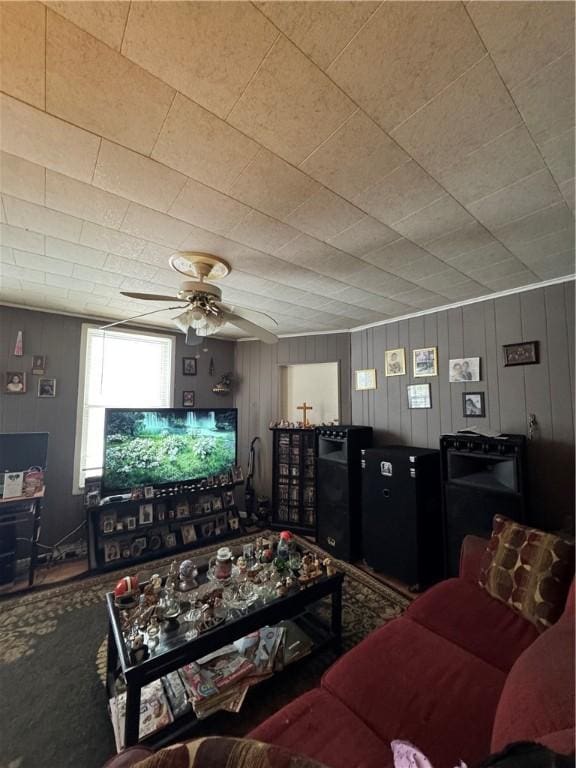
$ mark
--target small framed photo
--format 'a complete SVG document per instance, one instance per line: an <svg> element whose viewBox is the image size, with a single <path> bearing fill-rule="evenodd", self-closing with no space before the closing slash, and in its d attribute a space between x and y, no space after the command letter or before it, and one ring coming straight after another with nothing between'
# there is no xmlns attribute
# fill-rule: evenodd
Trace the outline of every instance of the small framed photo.
<svg viewBox="0 0 576 768"><path fill-rule="evenodd" d="M114 532L116 528L116 516L113 514L109 515L103 515L101 523L102 527L102 533L109 534Z"/></svg>
<svg viewBox="0 0 576 768"><path fill-rule="evenodd" d="M520 365L539 364L539 341L532 341L519 343L503 345L504 363L505 367Z"/></svg>
<svg viewBox="0 0 576 768"><path fill-rule="evenodd" d="M197 374L197 361L195 357L183 357L182 361L183 365L182 373L186 376L192 376Z"/></svg>
<svg viewBox="0 0 576 768"><path fill-rule="evenodd" d="M115 525L115 528L116 532L123 532L124 530L124 521L122 520L118 520Z"/></svg>
<svg viewBox="0 0 576 768"><path fill-rule="evenodd" d="M409 409L422 409L431 408L431 399L430 384L419 384L417 385L411 385L407 386L408 406Z"/></svg>
<svg viewBox="0 0 576 768"><path fill-rule="evenodd" d="M235 501L233 491L224 491L223 496L223 503L225 508L228 508L234 506Z"/></svg>
<svg viewBox="0 0 576 768"><path fill-rule="evenodd" d="M238 517L236 517L230 516L228 522L230 530L239 530L240 525L240 521Z"/></svg>
<svg viewBox="0 0 576 768"><path fill-rule="evenodd" d="M163 506L158 509L157 514L157 518L158 522L164 522L166 518L166 511L164 507Z"/></svg>
<svg viewBox="0 0 576 768"><path fill-rule="evenodd" d="M205 501L203 504L203 509L202 511L204 515L209 514L211 514L212 510L211 501Z"/></svg>
<svg viewBox="0 0 576 768"><path fill-rule="evenodd" d="M182 407L188 407L193 408L195 405L195 391L183 391L182 402Z"/></svg>
<svg viewBox="0 0 576 768"><path fill-rule="evenodd" d="M144 498L144 488L141 486L136 486L131 489L131 499L134 500L138 500Z"/></svg>
<svg viewBox="0 0 576 768"><path fill-rule="evenodd" d="M437 369L437 347L429 347L413 350L413 377L421 377L436 376L438 372Z"/></svg>
<svg viewBox="0 0 576 768"><path fill-rule="evenodd" d="M106 563L114 561L120 559L121 555L120 548L118 542L112 541L114 542L109 542L104 545L104 560Z"/></svg>
<svg viewBox="0 0 576 768"><path fill-rule="evenodd" d="M38 389L37 396L40 398L54 398L56 395L56 378L40 378L38 382Z"/></svg>
<svg viewBox="0 0 576 768"><path fill-rule="evenodd" d="M463 415L466 417L485 417L485 392L467 392L462 394L463 406Z"/></svg>
<svg viewBox="0 0 576 768"><path fill-rule="evenodd" d="M449 359L449 380L451 383L462 382L475 382L480 381L480 357L473 358Z"/></svg>
<svg viewBox="0 0 576 768"><path fill-rule="evenodd" d="M138 557L142 555L147 546L147 537L137 537L132 543L131 548L133 557Z"/></svg>
<svg viewBox="0 0 576 768"><path fill-rule="evenodd" d="M24 372L16 371L10 371L5 373L5 377L4 394L22 394L26 392L26 375Z"/></svg>
<svg viewBox="0 0 576 768"><path fill-rule="evenodd" d="M241 483L244 479L242 467L237 465L232 468L231 472L232 476L233 483Z"/></svg>
<svg viewBox="0 0 576 768"><path fill-rule="evenodd" d="M230 471L219 474L219 479L220 485L226 485L230 484L231 480Z"/></svg>
<svg viewBox="0 0 576 768"><path fill-rule="evenodd" d="M135 530L137 526L137 520L135 516L129 516L126 521L126 526L127 530Z"/></svg>
<svg viewBox="0 0 576 768"><path fill-rule="evenodd" d="M173 548L177 546L176 534L173 532L169 532L164 535L164 546L168 548Z"/></svg>
<svg viewBox="0 0 576 768"><path fill-rule="evenodd" d="M153 504L144 504L139 506L139 525L149 525L153 523Z"/></svg>
<svg viewBox="0 0 576 768"><path fill-rule="evenodd" d="M32 355L32 361L31 374L42 375L45 373L46 365L46 355Z"/></svg>
<svg viewBox="0 0 576 768"><path fill-rule="evenodd" d="M148 546L151 551L155 551L161 548L162 544L162 537L158 534L152 534L150 537Z"/></svg>
<svg viewBox="0 0 576 768"><path fill-rule="evenodd" d="M214 535L214 521L209 521L201 525L201 531L202 537L208 537Z"/></svg>
<svg viewBox="0 0 576 768"><path fill-rule="evenodd" d="M376 369L355 370L355 387L356 391L373 390L377 388Z"/></svg>
<svg viewBox="0 0 576 768"><path fill-rule="evenodd" d="M223 507L222 500L221 496L218 495L213 498L211 503L212 505L212 510L216 512L222 510Z"/></svg>
<svg viewBox="0 0 576 768"><path fill-rule="evenodd" d="M145 486L144 489L144 498L149 499L154 498L154 487L152 486Z"/></svg>
<svg viewBox="0 0 576 768"><path fill-rule="evenodd" d="M185 518L190 516L190 512L189 505L187 501L182 501L177 504L176 509L176 518L178 519Z"/></svg>
<svg viewBox="0 0 576 768"><path fill-rule="evenodd" d="M194 525L189 525L183 525L180 530L181 530L182 540L184 544L194 543L197 539L196 533Z"/></svg>
<svg viewBox="0 0 576 768"><path fill-rule="evenodd" d="M385 350L385 376L394 376L405 375L406 371L405 362L405 349L403 348Z"/></svg>

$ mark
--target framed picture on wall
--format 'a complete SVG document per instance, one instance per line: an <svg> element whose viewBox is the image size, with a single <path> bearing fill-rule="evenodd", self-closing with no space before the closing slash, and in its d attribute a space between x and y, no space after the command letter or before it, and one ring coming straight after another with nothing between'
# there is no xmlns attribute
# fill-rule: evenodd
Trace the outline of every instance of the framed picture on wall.
<svg viewBox="0 0 576 768"><path fill-rule="evenodd" d="M475 382L480 381L480 357L473 358L449 359L449 381L452 383L472 381Z"/></svg>
<svg viewBox="0 0 576 768"><path fill-rule="evenodd" d="M182 360L183 366L182 373L186 376L192 376L197 374L197 361L195 357L184 357Z"/></svg>
<svg viewBox="0 0 576 768"><path fill-rule="evenodd" d="M40 378L38 381L38 392L37 396L41 398L54 398L56 395L56 378Z"/></svg>
<svg viewBox="0 0 576 768"><path fill-rule="evenodd" d="M420 377L437 376L437 347L431 347L413 350L413 377Z"/></svg>
<svg viewBox="0 0 576 768"><path fill-rule="evenodd" d="M517 343L513 344L503 345L504 361L505 367L520 365L537 364L539 361L539 350L538 341L531 341L529 342Z"/></svg>
<svg viewBox="0 0 576 768"><path fill-rule="evenodd" d="M431 399L430 384L419 384L417 385L411 385L407 386L408 406L409 409L424 409L431 408Z"/></svg>
<svg viewBox="0 0 576 768"><path fill-rule="evenodd" d="M373 390L377 388L376 375L376 369L355 370L355 387L356 391Z"/></svg>
<svg viewBox="0 0 576 768"><path fill-rule="evenodd" d="M182 402L183 407L188 407L193 408L195 405L195 391L183 391L183 395Z"/></svg>
<svg viewBox="0 0 576 768"><path fill-rule="evenodd" d="M5 373L4 394L24 394L26 391L26 375L24 372L16 371L9 371Z"/></svg>
<svg viewBox="0 0 576 768"><path fill-rule="evenodd" d="M45 374L46 362L46 355L32 355L32 366L31 370L32 374L41 375Z"/></svg>
<svg viewBox="0 0 576 768"><path fill-rule="evenodd" d="M463 406L463 415L466 417L485 417L485 392L467 392L462 394Z"/></svg>
<svg viewBox="0 0 576 768"><path fill-rule="evenodd" d="M385 350L385 376L392 376L405 375L406 371L405 360L405 352L404 348Z"/></svg>

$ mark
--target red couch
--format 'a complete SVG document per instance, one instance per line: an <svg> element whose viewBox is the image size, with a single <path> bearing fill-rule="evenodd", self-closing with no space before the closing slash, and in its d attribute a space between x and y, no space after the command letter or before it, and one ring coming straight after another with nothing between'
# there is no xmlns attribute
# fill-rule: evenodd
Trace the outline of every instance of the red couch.
<svg viewBox="0 0 576 768"><path fill-rule="evenodd" d="M467 536L462 551L460 577L440 583L415 600L403 616L378 629L334 664L324 675L321 686L296 699L252 731L250 738L278 745L313 758L333 768L388 768L393 765L389 743L394 739L410 740L427 755L436 768L453 768L462 759L470 766L513 741L534 740L565 754L574 751L574 584L561 620L541 635L534 626L482 590L477 584L480 562L487 541Z"/></svg>
<svg viewBox="0 0 576 768"><path fill-rule="evenodd" d="M540 635L531 624L478 587L478 573L487 541L467 536L462 550L460 577L441 582L414 601L404 615L377 630L340 659L325 674L319 687L301 696L263 722L248 736L312 758L331 768L392 768L391 741L396 738L411 741L428 756L435 768L454 768L462 759L470 766L515 740L534 740L564 754L574 751L574 583L563 615L557 624ZM148 752L137 749L118 756L109 763L110 768L133 765Z"/></svg>

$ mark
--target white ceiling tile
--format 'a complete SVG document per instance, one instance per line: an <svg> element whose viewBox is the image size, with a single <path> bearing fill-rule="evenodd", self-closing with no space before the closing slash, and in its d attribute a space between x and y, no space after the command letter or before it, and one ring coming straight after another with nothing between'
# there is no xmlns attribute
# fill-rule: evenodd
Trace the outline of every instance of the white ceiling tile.
<svg viewBox="0 0 576 768"><path fill-rule="evenodd" d="M357 222L364 218L362 211L336 195L329 190L323 188L313 196L305 201L286 218L286 222L300 230L314 237L325 240L332 239Z"/></svg>
<svg viewBox="0 0 576 768"><path fill-rule="evenodd" d="M573 127L546 142L541 144L540 148L547 165L555 179L560 184L574 178L575 172L575 129Z"/></svg>
<svg viewBox="0 0 576 768"><path fill-rule="evenodd" d="M0 224L0 244L9 247L13 247L32 252L42 254L45 252L44 236L40 234L6 224Z"/></svg>
<svg viewBox="0 0 576 768"><path fill-rule="evenodd" d="M41 271L18 266L9 264L4 264L2 268L2 274L3 278L22 280L25 291L27 288L28 283L43 285L46 283L45 274Z"/></svg>
<svg viewBox="0 0 576 768"><path fill-rule="evenodd" d="M469 223L473 223L473 217L452 198L447 195L423 209L412 214L408 217L394 223L394 229L405 237L423 245L442 236L454 231Z"/></svg>
<svg viewBox="0 0 576 768"><path fill-rule="evenodd" d="M372 252L363 256L363 259L387 271L392 271L389 267L395 267L428 255L426 251L415 244L404 238L399 238L398 240L379 248Z"/></svg>
<svg viewBox="0 0 576 768"><path fill-rule="evenodd" d="M117 273L101 269L97 269L90 267L75 265L73 273L74 277L97 284L101 283L108 286L117 287L121 285L124 280L124 276Z"/></svg>
<svg viewBox="0 0 576 768"><path fill-rule="evenodd" d="M147 242L138 257L140 261L160 267L164 267L168 265L168 261L170 257L174 252L174 249L159 245L155 243L151 243Z"/></svg>
<svg viewBox="0 0 576 768"><path fill-rule="evenodd" d="M49 170L46 173L46 206L113 229L119 227L125 215L130 202L120 197L53 171Z"/></svg>
<svg viewBox="0 0 576 768"><path fill-rule="evenodd" d="M543 143L562 133L574 125L575 93L574 51L568 51L528 80L524 82L512 90L512 95L536 142Z"/></svg>
<svg viewBox="0 0 576 768"><path fill-rule="evenodd" d="M414 162L410 162L401 166L377 183L354 198L354 202L361 208L386 224L390 225L421 209L444 196L445 192L437 182Z"/></svg>
<svg viewBox="0 0 576 768"><path fill-rule="evenodd" d="M32 203L26 202L3 194L4 205L9 225L26 229L30 229L37 232L75 242L79 241L82 225L81 220L63 213Z"/></svg>
<svg viewBox="0 0 576 768"><path fill-rule="evenodd" d="M93 289L93 283L81 280L75 277L72 277L60 275L46 274L46 284L52 286L65 289L69 289L91 293Z"/></svg>
<svg viewBox="0 0 576 768"><path fill-rule="evenodd" d="M278 35L278 31L248 2L218 2L214 3L192 2L142 2L132 3L122 46L122 54L220 117L224 119L245 88Z"/></svg>
<svg viewBox="0 0 576 768"><path fill-rule="evenodd" d="M529 265L530 270L536 274L540 279L550 279L575 274L576 268L574 249L571 250L531 261Z"/></svg>
<svg viewBox="0 0 576 768"><path fill-rule="evenodd" d="M113 143L103 140L94 172L93 185L131 200L161 211L166 211L174 201L184 186L187 180L185 176L149 158Z"/></svg>
<svg viewBox="0 0 576 768"><path fill-rule="evenodd" d="M188 222L220 234L225 234L235 227L250 211L249 207L232 198L191 179L189 179L168 211L171 215Z"/></svg>
<svg viewBox="0 0 576 768"><path fill-rule="evenodd" d="M487 285L495 291L507 290L533 284L539 280L533 272L526 270L525 271L519 272L501 277L492 281Z"/></svg>
<svg viewBox="0 0 576 768"><path fill-rule="evenodd" d="M100 251L110 252L120 256L136 258L141 255L146 244L145 241L125 233L103 227L86 221L83 226L81 238L80 242L84 245L94 248Z"/></svg>
<svg viewBox="0 0 576 768"><path fill-rule="evenodd" d="M562 230L553 232L529 241L510 246L510 251L525 263L530 265L532 261L540 260L550 256L569 251L574 251L574 228L570 227Z"/></svg>
<svg viewBox="0 0 576 768"><path fill-rule="evenodd" d="M507 246L512 246L535 239L546 234L568 228L574 229L574 219L572 214L564 203L560 203L516 220L494 230L494 235Z"/></svg>
<svg viewBox="0 0 576 768"><path fill-rule="evenodd" d="M230 230L228 236L232 239L266 252L275 252L287 243L300 235L299 231L281 222L271 218L257 211L252 210L246 217Z"/></svg>
<svg viewBox="0 0 576 768"><path fill-rule="evenodd" d="M448 260L449 265L467 274L472 270L490 267L492 265L505 261L510 258L511 254L501 243L496 241L485 246L470 252L452 257Z"/></svg>
<svg viewBox="0 0 576 768"><path fill-rule="evenodd" d="M90 182L96 161L100 139L96 136L0 93L0 119L2 126L0 133L0 145L3 150L83 181Z"/></svg>
<svg viewBox="0 0 576 768"><path fill-rule="evenodd" d="M233 183L229 190L231 195L258 210L280 219L284 218L302 203L320 189L320 185L305 174L263 147Z"/></svg>
<svg viewBox="0 0 576 768"><path fill-rule="evenodd" d="M0 2L0 70L2 74L2 91L43 110L45 105L45 59L46 9L40 2Z"/></svg>
<svg viewBox="0 0 576 768"><path fill-rule="evenodd" d="M557 56L557 52L565 50L574 44L574 3L558 2L498 2L494 3L472 2L467 5L468 12L508 87L512 88L533 75L540 69L550 63Z"/></svg>
<svg viewBox="0 0 576 768"><path fill-rule="evenodd" d="M426 247L428 251L442 259L447 260L494 243L495 241L493 237L488 230L479 223L474 221L448 234L434 240L427 242Z"/></svg>
<svg viewBox="0 0 576 768"><path fill-rule="evenodd" d="M328 241L331 245L356 256L361 256L372 251L381 246L398 239L398 234L384 225L379 221L369 216L365 216L335 237Z"/></svg>
<svg viewBox="0 0 576 768"><path fill-rule="evenodd" d="M380 3L367 1L361 2L296 2L289 0L283 2L256 2L255 4L272 22L321 68L326 69L378 7Z"/></svg>
<svg viewBox="0 0 576 768"><path fill-rule="evenodd" d="M467 276L453 268L449 267L443 271L433 274L422 274L422 276L412 275L411 279L415 282L430 290L437 292L447 297L446 290L453 287L470 282Z"/></svg>
<svg viewBox="0 0 576 768"><path fill-rule="evenodd" d="M490 289L471 280L470 280L452 285L444 285L441 294L452 301L462 301L473 298L489 295Z"/></svg>
<svg viewBox="0 0 576 768"><path fill-rule="evenodd" d="M15 264L15 262L12 248L2 245L0 248L0 262L4 264Z"/></svg>
<svg viewBox="0 0 576 768"><path fill-rule="evenodd" d="M226 190L256 154L259 148L257 144L214 115L180 94L177 94L153 151L152 157L179 171L220 190Z"/></svg>
<svg viewBox="0 0 576 768"><path fill-rule="evenodd" d="M327 71L336 82L387 130L391 130L419 109L456 79L484 55L484 48L461 3L392 2L383 4Z"/></svg>
<svg viewBox="0 0 576 768"><path fill-rule="evenodd" d="M490 59L487 56L394 131L393 136L399 144L431 173L435 174L452 165L491 140L521 123L521 117Z"/></svg>
<svg viewBox="0 0 576 768"><path fill-rule="evenodd" d="M350 285L376 295L380 298L389 297L402 291L406 291L414 287L412 283L396 275L374 266L370 265L363 268L362 270L350 275L347 280Z"/></svg>
<svg viewBox="0 0 576 768"><path fill-rule="evenodd" d="M78 244L51 237L46 237L45 242L45 251L47 256L81 265L98 268L103 266L106 260L107 254L104 252Z"/></svg>
<svg viewBox="0 0 576 768"><path fill-rule="evenodd" d="M506 260L480 269L469 270L468 274L472 279L484 284L491 284L497 280L526 270L525 265L513 255Z"/></svg>
<svg viewBox="0 0 576 768"><path fill-rule="evenodd" d="M575 208L575 189L574 178L568 181L560 184L560 190L566 203L574 214Z"/></svg>
<svg viewBox="0 0 576 768"><path fill-rule="evenodd" d="M478 220L491 229L502 225L508 222L562 201L558 187L548 170L544 169L536 173L484 198L468 204L468 209Z"/></svg>
<svg viewBox="0 0 576 768"><path fill-rule="evenodd" d="M157 267L143 262L141 259L129 259L112 254L107 254L103 266L107 271L117 273L118 275L139 277L145 280L151 280L159 271Z"/></svg>
<svg viewBox="0 0 576 768"><path fill-rule="evenodd" d="M14 260L17 266L52 274L71 276L74 266L68 262L29 252L13 249Z"/></svg>
<svg viewBox="0 0 576 768"><path fill-rule="evenodd" d="M407 162L410 158L400 147L385 134L383 130L366 115L358 110L352 117L321 145L301 164L300 168L327 187L350 199L372 186L399 166Z"/></svg>
<svg viewBox="0 0 576 768"><path fill-rule="evenodd" d="M80 3L76 0L51 0L45 3L50 9L63 16L77 26L116 50L120 50L120 46L130 5L129 0L118 0L103 2L99 0L84 0Z"/></svg>
<svg viewBox="0 0 576 768"><path fill-rule="evenodd" d="M437 177L450 193L465 205L492 193L544 168L542 157L524 124L508 131L477 149L438 173Z"/></svg>
<svg viewBox="0 0 576 768"><path fill-rule="evenodd" d="M353 103L287 39L281 35L227 118L230 123L288 161L297 165L337 129L355 110Z"/></svg>
<svg viewBox="0 0 576 768"><path fill-rule="evenodd" d="M131 202L121 226L121 230L137 237L158 243L176 249L190 234L192 230L191 225L167 215Z"/></svg>
<svg viewBox="0 0 576 768"><path fill-rule="evenodd" d="M408 292L397 294L394 298L399 301L414 307L421 309L431 308L435 306L440 306L446 303L446 297L423 288L419 288Z"/></svg>
<svg viewBox="0 0 576 768"><path fill-rule="evenodd" d="M92 293L87 291L77 290L68 290L68 296L71 301L85 306L89 302L100 308L108 305L108 299L103 299Z"/></svg>
<svg viewBox="0 0 576 768"><path fill-rule="evenodd" d="M8 153L0 152L0 188L3 193L43 205L45 201L45 168Z"/></svg>
<svg viewBox="0 0 576 768"><path fill-rule="evenodd" d="M8 296L13 292L22 291L23 289L22 281L14 278L8 278L3 275L0 270L0 294L6 301Z"/></svg>
<svg viewBox="0 0 576 768"><path fill-rule="evenodd" d="M115 51L48 9L47 24L46 74L46 107L48 111L74 124L146 154L150 153L174 97L174 90L126 59Z"/></svg>
<svg viewBox="0 0 576 768"><path fill-rule="evenodd" d="M389 269L392 273L409 281L421 280L425 278L445 272L449 269L446 263L432 255L427 253L417 258L403 262L399 262L390 265Z"/></svg>

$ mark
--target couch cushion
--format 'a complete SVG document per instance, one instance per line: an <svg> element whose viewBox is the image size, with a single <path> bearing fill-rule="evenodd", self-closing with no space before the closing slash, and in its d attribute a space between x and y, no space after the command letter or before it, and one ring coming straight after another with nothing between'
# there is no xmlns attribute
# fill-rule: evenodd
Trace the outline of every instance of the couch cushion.
<svg viewBox="0 0 576 768"><path fill-rule="evenodd" d="M476 584L459 578L442 582L418 598L410 605L405 614L418 623L507 673L517 657L537 638L539 633L533 625L501 602L492 598Z"/></svg>
<svg viewBox="0 0 576 768"><path fill-rule="evenodd" d="M269 718L249 734L250 738L274 744L302 754L324 763L332 768L392 768L393 762L389 743L384 743L342 703L324 690L317 688L299 697Z"/></svg>
<svg viewBox="0 0 576 768"><path fill-rule="evenodd" d="M415 744L439 767L457 765L460 759L472 764L488 755L494 715L505 677L504 673L407 617L401 617L372 633L343 657L324 675L322 686L340 699L385 742L401 738Z"/></svg>
<svg viewBox="0 0 576 768"><path fill-rule="evenodd" d="M506 743L523 740L535 740L559 751L572 751L574 747L574 628L572 615L566 614L559 622L540 636L518 659L512 668L505 684L496 713L492 738L492 748L499 751Z"/></svg>
<svg viewBox="0 0 576 768"><path fill-rule="evenodd" d="M494 518L492 535L485 554L479 579L480 585L493 597L510 606L542 631L556 622L562 613L574 571L574 542L569 539L522 525L497 514Z"/></svg>

